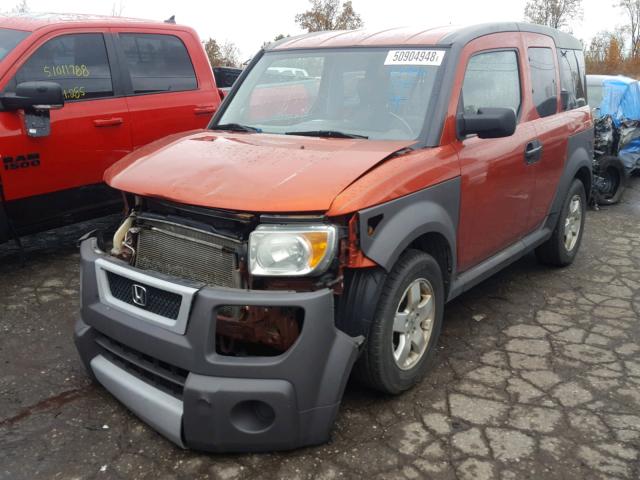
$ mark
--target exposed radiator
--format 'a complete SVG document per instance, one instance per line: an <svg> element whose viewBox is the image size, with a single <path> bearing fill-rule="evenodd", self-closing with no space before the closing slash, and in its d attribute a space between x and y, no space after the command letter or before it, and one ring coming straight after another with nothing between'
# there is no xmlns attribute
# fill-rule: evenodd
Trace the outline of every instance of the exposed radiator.
<svg viewBox="0 0 640 480"><path fill-rule="evenodd" d="M237 288L241 286L238 268L237 252L242 244L234 240L184 226L153 219L139 218L136 223L139 228L135 259L135 266L142 269L150 270L215 286Z"/></svg>

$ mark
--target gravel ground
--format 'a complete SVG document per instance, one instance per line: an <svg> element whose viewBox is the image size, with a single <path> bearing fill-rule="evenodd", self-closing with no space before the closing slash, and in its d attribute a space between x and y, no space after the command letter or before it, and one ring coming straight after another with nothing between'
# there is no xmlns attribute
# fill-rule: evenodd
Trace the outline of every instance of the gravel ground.
<svg viewBox="0 0 640 480"><path fill-rule="evenodd" d="M640 466L640 179L635 178L620 205L589 212L582 250L573 266L560 270L544 268L530 255L451 303L447 309L435 368L415 389L399 397L382 396L349 384L331 442L322 446L275 454L213 455L180 450L140 422L101 388L89 383L74 349L71 330L78 310L78 254L74 239L95 224L85 224L25 238L26 258L23 266L14 244L0 245L0 365L0 479L97 479L120 478L179 479L335 478L534 479L639 479ZM106 225L113 217L98 221Z"/></svg>

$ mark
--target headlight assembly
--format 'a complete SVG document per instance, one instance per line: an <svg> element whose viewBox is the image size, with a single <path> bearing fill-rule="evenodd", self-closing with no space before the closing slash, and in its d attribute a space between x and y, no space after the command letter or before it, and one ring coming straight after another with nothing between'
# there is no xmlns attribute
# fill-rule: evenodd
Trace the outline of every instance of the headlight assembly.
<svg viewBox="0 0 640 480"><path fill-rule="evenodd" d="M251 275L259 276L302 276L322 273L327 269L335 254L337 243L337 229L334 225L259 225L249 236L249 263Z"/></svg>

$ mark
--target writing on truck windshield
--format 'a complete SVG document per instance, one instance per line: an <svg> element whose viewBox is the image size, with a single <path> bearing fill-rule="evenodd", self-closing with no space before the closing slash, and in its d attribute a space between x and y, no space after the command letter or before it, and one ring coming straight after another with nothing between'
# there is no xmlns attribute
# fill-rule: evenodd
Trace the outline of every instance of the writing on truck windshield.
<svg viewBox="0 0 640 480"><path fill-rule="evenodd" d="M360 48L356 49L323 49L300 51L267 52L251 70L214 128L229 126L241 127L247 131L282 134L307 134L332 132L334 137L347 136L389 140L416 139L422 130L438 69L446 52L433 49Z"/></svg>
<svg viewBox="0 0 640 480"><path fill-rule="evenodd" d="M29 32L19 30L0 28L0 61L10 52L25 38L29 35Z"/></svg>

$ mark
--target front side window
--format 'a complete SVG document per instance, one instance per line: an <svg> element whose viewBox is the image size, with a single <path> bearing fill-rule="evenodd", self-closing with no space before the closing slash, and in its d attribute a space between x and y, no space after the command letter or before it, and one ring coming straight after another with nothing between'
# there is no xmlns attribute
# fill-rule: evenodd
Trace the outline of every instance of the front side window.
<svg viewBox="0 0 640 480"><path fill-rule="evenodd" d="M218 125L239 124L252 127L266 133L287 134L324 134L338 136L360 136L372 139L389 140L417 139L420 134L425 121L437 73L446 52L442 50L426 49L397 50L392 48L322 49L306 51L267 52L250 71L219 120Z"/></svg>
<svg viewBox="0 0 640 480"><path fill-rule="evenodd" d="M0 28L0 61L21 42L25 38L31 33L19 30Z"/></svg>
<svg viewBox="0 0 640 480"><path fill-rule="evenodd" d="M540 117L545 117L557 113L557 97L556 74L555 65L552 51L550 48L536 47L529 47L528 52L529 62L532 86L532 95L534 104Z"/></svg>
<svg viewBox="0 0 640 480"><path fill-rule="evenodd" d="M518 113L521 100L520 81L517 55L515 51L495 51L474 55L469 61L465 74L462 91L462 105L464 113L476 114L480 108L509 108Z"/></svg>
<svg viewBox="0 0 640 480"><path fill-rule="evenodd" d="M560 68L561 100L563 110L571 110L586 105L586 98L582 72L585 71L580 69L576 53L582 55L582 51L566 50L558 50L558 60Z"/></svg>
<svg viewBox="0 0 640 480"><path fill-rule="evenodd" d="M119 37L129 70L133 91L136 94L192 90L197 88L197 82L195 72L185 45L178 37L172 35L158 34L140 34L120 33Z"/></svg>
<svg viewBox="0 0 640 480"><path fill-rule="evenodd" d="M113 91L111 75L103 34L71 34L57 37L48 41L38 48L20 68L11 82L7 89L12 89L19 83L31 81L51 81L61 85L66 101L85 100L113 96Z"/></svg>

